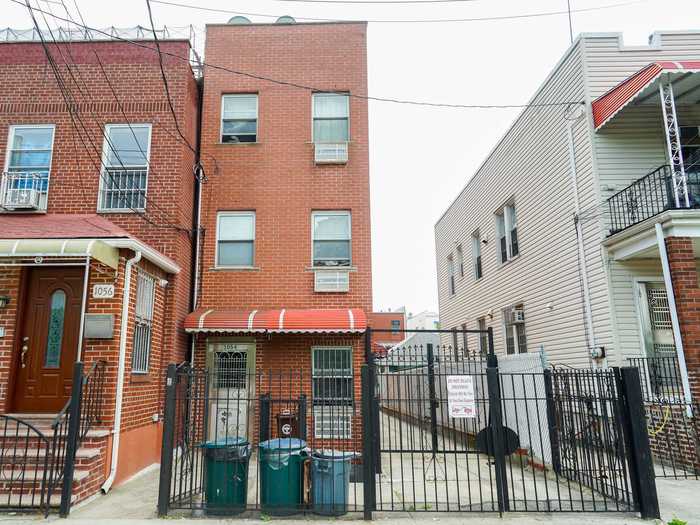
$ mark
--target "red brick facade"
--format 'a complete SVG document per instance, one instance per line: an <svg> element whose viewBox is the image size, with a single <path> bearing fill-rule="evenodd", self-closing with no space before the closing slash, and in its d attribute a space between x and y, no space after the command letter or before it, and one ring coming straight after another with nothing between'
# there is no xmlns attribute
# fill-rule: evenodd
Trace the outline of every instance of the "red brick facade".
<svg viewBox="0 0 700 525"><path fill-rule="evenodd" d="M347 165L315 165L312 138L312 92L206 67L202 119L202 161L210 175L204 190L202 224L206 232L203 250L200 307L257 308L318 308L357 307L369 312L372 304L371 275L367 101L350 98L350 144ZM241 70L327 90L347 91L353 94L367 94L366 25L361 23L346 24L244 25L207 25L206 57L208 62L236 70ZM352 270L349 293L314 293L314 275L311 271L311 213L318 210L346 210L351 212L352 234ZM238 211L256 212L255 268L250 270L229 270L215 269L217 211ZM259 101L257 143L221 144L221 95L257 92Z"/></svg>
<svg viewBox="0 0 700 525"><path fill-rule="evenodd" d="M682 339L685 358L693 400L700 400L700 273L698 269L698 262L694 253L692 238L684 237L668 237L666 241L666 245Z"/></svg>
<svg viewBox="0 0 700 525"><path fill-rule="evenodd" d="M188 349L188 337L180 325L190 309L193 216L195 183L193 173L194 153L180 140L165 95L156 52L121 42L81 42L49 47L72 98L77 104L76 130L40 43L2 43L0 49L0 156L5 160L10 126L25 124L51 124L55 126L47 209L48 215L97 213L100 166L104 140L101 129L106 124L151 124L148 180L144 218L135 213L99 213L134 237L174 261L181 268L178 274L168 274L144 258L133 270L128 325L120 456L117 483L158 460L159 456L165 365L183 360ZM97 358L107 361L107 381L100 429L113 428L125 262L135 254L129 250L121 250L118 271L93 260L90 267L86 312L115 314L113 339L84 339L82 357L86 372ZM161 41L161 49L185 60L165 56L165 69L180 129L193 147L197 144L198 87L189 64L189 41ZM5 266L0 260L0 294L11 297L9 306L0 310L0 326L5 327L5 336L0 339L0 408L9 412L11 383L17 353L17 314L23 303L21 283L29 267ZM156 279L154 312L148 374L135 374L131 371L137 274L143 270ZM91 473L74 491L82 498L96 492L108 473L112 437L107 433L89 438L86 446L101 450L98 456L82 460ZM96 283L115 284L115 294L113 299L92 299L90 292Z"/></svg>

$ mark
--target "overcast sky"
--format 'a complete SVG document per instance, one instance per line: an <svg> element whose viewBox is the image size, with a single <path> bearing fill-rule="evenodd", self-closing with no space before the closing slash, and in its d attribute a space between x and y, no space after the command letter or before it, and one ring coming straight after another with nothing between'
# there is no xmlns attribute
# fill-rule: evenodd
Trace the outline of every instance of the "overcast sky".
<svg viewBox="0 0 700 525"><path fill-rule="evenodd" d="M433 226L519 112L512 109L444 109L371 102L369 109L370 130L374 307L379 310L406 305L410 312L438 308ZM439 23L370 23L368 29L369 93L374 96L463 104L525 104L569 45L569 29L567 15L510 20ZM252 13L335 19L382 19L405 20L493 17L566 10L566 0L479 0L418 5L377 5L305 3L276 0L171 0L180 3ZM700 0L648 0L611 9L573 13L573 33L606 31L623 32L626 43L643 44L654 30L700 29ZM149 25L145 0L77 0L87 24L93 27ZM205 23L225 22L231 15L153 4L156 25L182 26L192 24L201 29ZM7 0L1 0L1 25L16 28L32 27L27 10ZM622 3L626 0L571 0L572 10ZM271 22L270 18L248 16L254 22ZM58 15L59 6L51 5Z"/></svg>

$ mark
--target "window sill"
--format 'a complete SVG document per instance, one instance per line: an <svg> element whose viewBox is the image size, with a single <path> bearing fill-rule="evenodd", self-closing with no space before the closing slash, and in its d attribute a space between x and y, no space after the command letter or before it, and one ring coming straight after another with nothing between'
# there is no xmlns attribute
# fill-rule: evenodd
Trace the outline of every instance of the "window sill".
<svg viewBox="0 0 700 525"><path fill-rule="evenodd" d="M131 383L138 384L149 383L153 381L153 377L148 373L132 372L130 380Z"/></svg>
<svg viewBox="0 0 700 525"><path fill-rule="evenodd" d="M519 254L515 256L510 258L507 260L501 263L500 264L499 268L505 267L506 266L520 259L521 255Z"/></svg>
<svg viewBox="0 0 700 525"><path fill-rule="evenodd" d="M134 209L97 209L97 213L102 214L133 214L144 213L146 212L145 208L141 209L136 208Z"/></svg>
<svg viewBox="0 0 700 525"><path fill-rule="evenodd" d="M223 142L219 141L216 145L223 146L251 146L260 145L264 143L258 141L252 142Z"/></svg>
<svg viewBox="0 0 700 525"><path fill-rule="evenodd" d="M252 266L217 266L213 267L209 267L209 271L249 271L247 272L254 271L260 271L261 269L260 267Z"/></svg>
<svg viewBox="0 0 700 525"><path fill-rule="evenodd" d="M318 267L312 266L306 268L306 271L312 272L319 271L343 271L354 272L358 271L358 268L353 266L320 266Z"/></svg>

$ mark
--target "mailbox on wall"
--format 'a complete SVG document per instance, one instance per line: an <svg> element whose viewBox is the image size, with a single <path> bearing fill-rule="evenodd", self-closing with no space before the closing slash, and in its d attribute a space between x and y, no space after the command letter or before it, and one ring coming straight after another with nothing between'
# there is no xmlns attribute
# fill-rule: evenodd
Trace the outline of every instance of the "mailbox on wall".
<svg viewBox="0 0 700 525"><path fill-rule="evenodd" d="M85 314L84 335L85 338L98 339L109 339L113 338L114 330L114 314Z"/></svg>

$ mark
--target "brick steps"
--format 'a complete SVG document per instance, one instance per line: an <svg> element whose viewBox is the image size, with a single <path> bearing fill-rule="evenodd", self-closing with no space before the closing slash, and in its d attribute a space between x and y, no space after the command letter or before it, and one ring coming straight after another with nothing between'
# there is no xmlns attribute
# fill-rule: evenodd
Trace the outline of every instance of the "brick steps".
<svg viewBox="0 0 700 525"><path fill-rule="evenodd" d="M41 494L40 488L43 480L47 449L41 438L22 425L18 433L16 425L0 425L0 442L4 450L4 468L0 468L0 508L18 508L24 506L39 506ZM77 452L73 479L72 502L76 503L98 492L104 479L105 463L108 454L107 447L110 430L102 427L89 430ZM37 430L43 433L50 443L55 434L51 426L56 414L7 414L31 425ZM57 486L52 494L50 505L57 506L60 502L61 486ZM27 466L22 473L19 468L15 469L10 465L23 463Z"/></svg>

